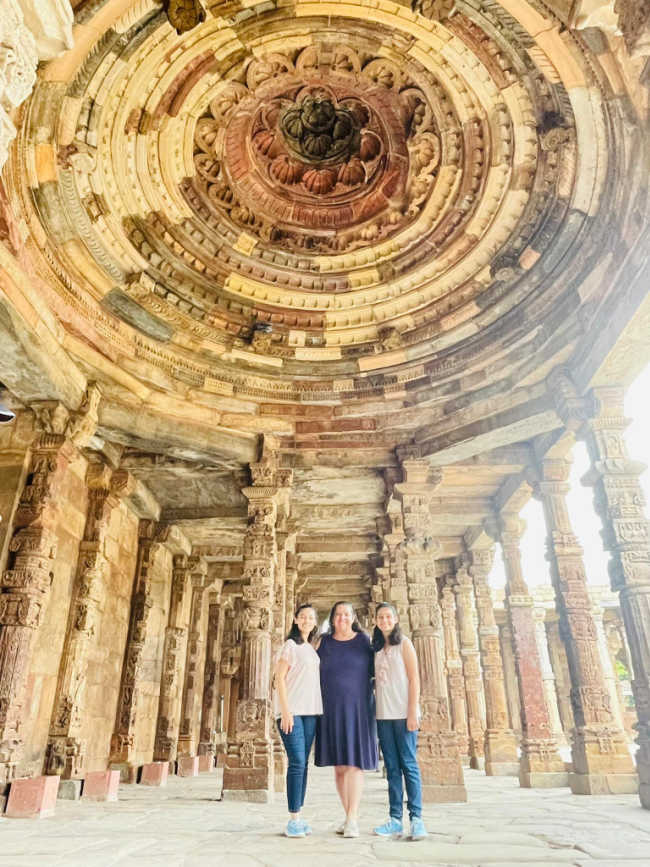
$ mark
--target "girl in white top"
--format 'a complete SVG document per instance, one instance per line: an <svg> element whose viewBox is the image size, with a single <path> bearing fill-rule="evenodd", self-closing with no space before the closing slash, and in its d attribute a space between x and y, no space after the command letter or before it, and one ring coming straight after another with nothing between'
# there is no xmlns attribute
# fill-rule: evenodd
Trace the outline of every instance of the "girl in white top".
<svg viewBox="0 0 650 867"><path fill-rule="evenodd" d="M406 785L411 840L422 840L428 835L422 819L422 783L416 752L420 713L419 708L420 684L416 654L412 643L408 637L402 635L395 606L382 602L376 609L376 622L372 644L375 651L375 668L377 732L384 760L388 784L390 815L388 821L374 829L375 834L384 837L400 837L403 833L402 813L403 809L403 778Z"/></svg>
<svg viewBox="0 0 650 867"><path fill-rule="evenodd" d="M304 837L312 831L299 815L304 802L307 780L308 760L315 734L317 716L323 713L320 685L320 659L312 644L318 633L317 613L311 605L305 603L297 609L290 632L280 651L275 668L274 712L280 733L288 758L286 786L290 817L285 832L287 837Z"/></svg>

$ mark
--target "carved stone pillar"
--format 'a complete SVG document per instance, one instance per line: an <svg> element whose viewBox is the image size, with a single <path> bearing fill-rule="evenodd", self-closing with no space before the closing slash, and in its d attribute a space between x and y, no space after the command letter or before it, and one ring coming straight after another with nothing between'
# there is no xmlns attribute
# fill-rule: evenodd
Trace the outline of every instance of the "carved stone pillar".
<svg viewBox="0 0 650 867"><path fill-rule="evenodd" d="M456 611L456 602L453 589L454 575L446 575L441 593L441 612L443 627L448 693L452 730L456 734L462 763L469 766L469 737L465 688L462 666L462 660L459 652Z"/></svg>
<svg viewBox="0 0 650 867"><path fill-rule="evenodd" d="M220 666L219 706L218 727L218 736L224 751L227 746L233 679L239 670L241 655L241 627L239 615L236 611L232 597L227 597L224 607L224 628Z"/></svg>
<svg viewBox="0 0 650 867"><path fill-rule="evenodd" d="M10 541L8 567L2 576L0 593L0 787L14 778L16 765L22 756L23 746L21 727L27 710L24 706L25 691L35 633L39 627L49 594L53 563L56 556L56 526L60 519L58 507L59 491L70 463L79 455L73 442L63 434L45 433L38 436L32 448L30 471L16 511L13 536Z"/></svg>
<svg viewBox="0 0 650 867"><path fill-rule="evenodd" d="M506 609L512 631L515 664L519 689L522 726L522 737L519 778L521 787L551 787L568 785L568 777L555 740L552 735L551 726L544 696L540 658L538 653L533 613L533 601L522 573L519 542L524 524L515 515L502 515L499 528L506 576Z"/></svg>
<svg viewBox="0 0 650 867"><path fill-rule="evenodd" d="M592 393L591 420L582 428L593 466L583 481L594 488L595 507L602 521L604 547L610 553L609 572L613 591L620 591L620 606L628 641L634 677L632 683L638 717L636 762L640 784L639 793L642 805L650 810L650 525L644 512L645 500L639 481L644 465L629 459L623 433L628 422L623 415L623 388L595 388Z"/></svg>
<svg viewBox="0 0 650 867"><path fill-rule="evenodd" d="M494 551L490 548L483 550L472 550L469 554L469 571L473 581L478 619L480 657L483 675L486 713L486 723L484 749L485 757L485 770L487 775L518 775L519 769L516 738L509 724L504 677L504 670L500 647L498 628L496 624L488 577L492 567Z"/></svg>
<svg viewBox="0 0 650 867"><path fill-rule="evenodd" d="M183 693L181 719L178 742L178 754L192 756L197 754L200 724L200 715L202 703L202 691L206 644L205 637L205 596L207 576L207 565L204 559L192 557L190 561L190 578L192 590Z"/></svg>
<svg viewBox="0 0 650 867"><path fill-rule="evenodd" d="M297 558L294 552L288 551L286 555L285 571L286 577L286 597L285 620L284 630L286 635L290 631L293 620L294 613L297 607L296 602L297 564Z"/></svg>
<svg viewBox="0 0 650 867"><path fill-rule="evenodd" d="M280 469L265 440L260 462L251 466L252 485L242 490L248 501L249 522L244 542L244 598L243 619L244 641L241 669L241 697L238 703L235 736L229 743L224 778L224 797L263 802L271 800L274 788L271 726L273 721L270 701L272 613L277 562L276 525L279 509L287 499L292 472Z"/></svg>
<svg viewBox="0 0 650 867"><path fill-rule="evenodd" d="M510 624L506 622L499 627L499 632L504 680L510 725L519 743L522 736L521 711L518 683L515 664L512 631Z"/></svg>
<svg viewBox="0 0 650 867"><path fill-rule="evenodd" d="M451 730L444 661L444 638L435 571L434 552L437 546L429 535L431 494L441 475L432 478L426 460L403 460L404 481L394 486L402 507L405 537L402 547L409 602L409 614L412 637L419 663L421 682L421 700L423 715L419 738L419 757L423 786L423 800L430 802L463 801L467 799L457 738L455 733Z"/></svg>
<svg viewBox="0 0 650 867"><path fill-rule="evenodd" d="M592 600L592 607L591 611L596 631L596 638L604 680L610 699L612 715L617 726L621 731L625 729L618 687L618 681L611 658L603 620L604 611L600 604Z"/></svg>
<svg viewBox="0 0 650 867"><path fill-rule="evenodd" d="M482 683L478 637L474 620L473 582L464 559L459 559L456 564L454 591L456 598L456 606L459 640L467 707L470 767L481 770L484 766L484 742L485 732L481 717L481 701Z"/></svg>
<svg viewBox="0 0 650 867"><path fill-rule="evenodd" d="M575 725L570 693L571 689L570 677L566 652L559 632L559 620L556 614L552 614L550 619L546 623L548 649L555 680L555 686L559 713L562 727L567 743L571 743L573 739L573 732Z"/></svg>
<svg viewBox="0 0 650 867"><path fill-rule="evenodd" d="M274 661L279 652L284 640L286 633L284 629L287 616L287 591L286 580L288 548L295 540L295 535L285 531L276 531L277 551L277 564L275 580L272 640L272 653ZM286 780L287 758L277 726L272 724L272 729L274 764L274 792L284 792L286 787Z"/></svg>
<svg viewBox="0 0 650 867"><path fill-rule="evenodd" d="M192 564L187 554L176 554L173 559L172 580L169 614L165 635L158 715L154 749L154 760L171 762L175 760L177 755L182 695L187 649L186 609Z"/></svg>
<svg viewBox="0 0 650 867"><path fill-rule="evenodd" d="M571 697L575 722L575 732L572 744L573 773L569 776L572 791L579 794L601 794L636 793L638 783L622 727L617 726L603 674L580 545L573 532L566 504L570 464L567 460L546 458L538 464L539 480L534 487L542 502L548 531L547 543L560 626L560 634L565 644L571 680Z"/></svg>
<svg viewBox="0 0 650 867"><path fill-rule="evenodd" d="M85 746L81 739L83 714L85 707L88 654L91 644L98 639L100 622L104 607L108 564L106 546L112 512L118 507L121 497L129 494L135 486L135 480L124 470L112 471L109 467L99 464L89 464L86 477L89 499L85 528L80 547L75 581L72 592L71 615L62 655L46 754L46 774L58 774L67 779L84 776Z"/></svg>
<svg viewBox="0 0 650 867"><path fill-rule="evenodd" d="M217 729L219 713L219 679L221 656L221 650L225 618L220 601L219 593L211 591L209 599L206 657L201 722L199 753L203 754L216 755L218 748Z"/></svg>
<svg viewBox="0 0 650 867"><path fill-rule="evenodd" d="M552 734L558 744L563 746L567 744L560 717L556 689L555 677L551 662L545 622L546 611L543 607L539 606L533 609L533 616L535 624L535 632L540 662L545 700L549 716Z"/></svg>
<svg viewBox="0 0 650 867"><path fill-rule="evenodd" d="M142 674L142 664L150 612L153 605L152 592L153 564L157 548L169 534L169 527L160 525L150 520L140 520L139 539L135 578L125 656L122 672L114 732L111 741L110 767L120 769L122 781L134 782L137 769L135 734L140 679Z"/></svg>

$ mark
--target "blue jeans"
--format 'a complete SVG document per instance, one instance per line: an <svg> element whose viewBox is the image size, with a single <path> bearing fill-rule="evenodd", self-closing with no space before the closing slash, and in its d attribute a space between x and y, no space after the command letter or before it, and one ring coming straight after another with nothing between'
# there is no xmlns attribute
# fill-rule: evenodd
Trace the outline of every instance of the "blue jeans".
<svg viewBox="0 0 650 867"><path fill-rule="evenodd" d="M294 723L292 731L287 734L281 730L281 718L276 721L288 758L288 765L286 781L288 808L290 813L298 813L303 805L306 791L308 770L308 760L314 739L317 717L312 715L294 715L293 719Z"/></svg>
<svg viewBox="0 0 650 867"><path fill-rule="evenodd" d="M401 821L403 812L403 788L402 777L404 777L406 787L409 818L422 817L422 788L421 777L416 755L417 745L417 731L408 731L406 718L395 720L377 720L377 731L386 769L389 795L389 811L391 817Z"/></svg>

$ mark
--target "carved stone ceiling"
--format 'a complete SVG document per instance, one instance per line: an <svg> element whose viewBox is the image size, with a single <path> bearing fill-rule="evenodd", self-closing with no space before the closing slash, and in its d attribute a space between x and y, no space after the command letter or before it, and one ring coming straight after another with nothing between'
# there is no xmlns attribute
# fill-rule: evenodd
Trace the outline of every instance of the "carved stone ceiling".
<svg viewBox="0 0 650 867"><path fill-rule="evenodd" d="M402 2L207 2L205 20L179 36L156 0L90 0L76 8L76 47L44 68L24 115L13 172L13 196L21 199L30 269L63 330L66 356L104 388L100 434L136 450L218 464L222 473L195 471L182 492L162 469L140 469L175 518L202 516L214 530L220 509L238 520L243 508L231 472L254 457L257 434L276 434L286 463L298 469L295 508L323 532L333 532L322 509L357 506L354 532L366 539L382 509L381 468L395 462L395 448L406 444L441 467L528 439L560 424L544 380L554 365L589 358L590 335L642 239L647 183L638 95L627 93L607 42L597 32L572 32L539 0L422 3L416 13ZM335 480L310 480L310 471L322 466L359 468L339 491ZM483 469L481 496L492 497L506 471ZM442 481L452 492L455 482L453 473Z"/></svg>

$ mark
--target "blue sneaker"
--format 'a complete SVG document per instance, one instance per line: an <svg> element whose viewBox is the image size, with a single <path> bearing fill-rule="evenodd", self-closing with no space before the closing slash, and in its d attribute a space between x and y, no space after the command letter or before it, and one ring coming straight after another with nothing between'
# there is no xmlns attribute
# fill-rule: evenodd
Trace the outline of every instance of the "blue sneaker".
<svg viewBox="0 0 650 867"><path fill-rule="evenodd" d="M403 834L403 826L402 821L390 816L389 820L382 825L374 828L374 834L386 838L400 838Z"/></svg>
<svg viewBox="0 0 650 867"><path fill-rule="evenodd" d="M295 838L303 838L307 835L304 827L300 820L289 820L284 833L286 837Z"/></svg>
<svg viewBox="0 0 650 867"><path fill-rule="evenodd" d="M428 837L428 833L421 817L412 817L410 820L410 839L414 841L422 840Z"/></svg>
<svg viewBox="0 0 650 867"><path fill-rule="evenodd" d="M312 833L312 829L310 825L305 821L303 819L299 819L298 822L302 827L306 835L311 835Z"/></svg>

